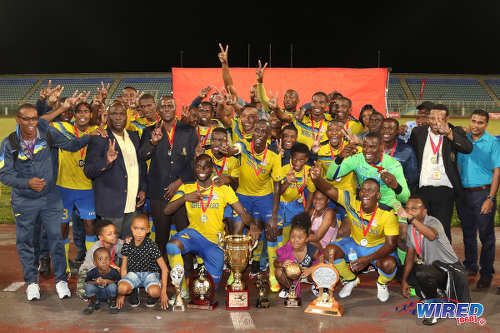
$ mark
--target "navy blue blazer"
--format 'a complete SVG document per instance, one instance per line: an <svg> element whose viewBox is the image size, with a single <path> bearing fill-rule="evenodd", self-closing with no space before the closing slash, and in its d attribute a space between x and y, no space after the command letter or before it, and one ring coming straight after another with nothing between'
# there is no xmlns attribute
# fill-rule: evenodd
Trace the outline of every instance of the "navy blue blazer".
<svg viewBox="0 0 500 333"><path fill-rule="evenodd" d="M109 144L109 139L113 140L115 137L109 128L107 130L108 138L104 138L100 136L93 136L88 145L85 161L84 172L86 176L92 180L95 202L95 209L96 215L105 217L118 218L123 216L126 202L127 190L127 173L120 147L116 143L115 148L118 153L117 159L107 167L106 164L106 155ZM135 146L139 168L139 191L146 191L146 164L138 157L140 140L137 132L131 131L127 131L131 140Z"/></svg>

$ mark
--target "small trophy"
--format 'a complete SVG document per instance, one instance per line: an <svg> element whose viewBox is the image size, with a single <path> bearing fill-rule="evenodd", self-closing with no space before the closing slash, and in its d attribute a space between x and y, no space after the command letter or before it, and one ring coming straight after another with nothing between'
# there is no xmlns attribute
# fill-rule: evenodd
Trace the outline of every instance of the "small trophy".
<svg viewBox="0 0 500 333"><path fill-rule="evenodd" d="M257 241L253 247L251 244L251 237L246 235L229 235L225 237L225 255L234 277L233 283L228 287L226 309L229 310L245 310L249 309L249 293L241 279L242 273L247 267L251 253L257 244Z"/></svg>
<svg viewBox="0 0 500 333"><path fill-rule="evenodd" d="M172 311L178 312L185 311L185 307L184 302L181 296L181 286L184 274L184 268L182 265L178 264L174 266L175 267L171 270L170 275L171 279L176 291L176 293L174 303L172 306Z"/></svg>
<svg viewBox="0 0 500 333"><path fill-rule="evenodd" d="M343 312L343 309L333 296L334 289L339 280L339 274L337 269L331 264L334 260L334 255L332 249L327 247L326 251L328 258L328 263L324 263L316 265L312 274L312 278L320 292L317 298L308 305L304 312L332 316L342 316ZM328 289L327 293L324 289Z"/></svg>
<svg viewBox="0 0 500 333"><path fill-rule="evenodd" d="M267 296L267 280L260 271L257 275L257 278L255 283L258 293L258 297L256 305L257 308L269 308L270 304L270 302Z"/></svg>
<svg viewBox="0 0 500 333"><path fill-rule="evenodd" d="M195 274L191 277L189 285L190 287L190 295L191 301L187 304L187 308L192 309L214 310L217 305L217 301L214 300L215 292L215 284L211 276L206 270L204 265L201 265Z"/></svg>
<svg viewBox="0 0 500 333"><path fill-rule="evenodd" d="M285 307L301 307L301 298L297 295L296 290L297 287L300 282L300 279L302 272L301 266L297 263L291 263L282 268L287 279L289 286L289 293L288 297L284 301Z"/></svg>

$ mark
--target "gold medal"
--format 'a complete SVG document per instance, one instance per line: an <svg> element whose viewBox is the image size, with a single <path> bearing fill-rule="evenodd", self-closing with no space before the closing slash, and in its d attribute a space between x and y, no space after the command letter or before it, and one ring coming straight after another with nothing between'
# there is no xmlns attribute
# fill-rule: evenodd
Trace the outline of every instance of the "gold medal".
<svg viewBox="0 0 500 333"><path fill-rule="evenodd" d="M368 240L365 238L364 238L360 240L360 245L366 247L368 244Z"/></svg>
<svg viewBox="0 0 500 333"><path fill-rule="evenodd" d="M208 216L206 214L202 214L200 218L200 220L202 223L206 223L208 220Z"/></svg>
<svg viewBox="0 0 500 333"><path fill-rule="evenodd" d="M438 162L437 157L436 156L432 156L431 159L430 158L432 164L437 164Z"/></svg>
<svg viewBox="0 0 500 333"><path fill-rule="evenodd" d="M299 198L297 200L298 203L302 204L304 200L303 199L301 195L299 195Z"/></svg>
<svg viewBox="0 0 500 333"><path fill-rule="evenodd" d="M78 161L79 168L80 167L84 167L85 163L85 161L81 159L81 160Z"/></svg>

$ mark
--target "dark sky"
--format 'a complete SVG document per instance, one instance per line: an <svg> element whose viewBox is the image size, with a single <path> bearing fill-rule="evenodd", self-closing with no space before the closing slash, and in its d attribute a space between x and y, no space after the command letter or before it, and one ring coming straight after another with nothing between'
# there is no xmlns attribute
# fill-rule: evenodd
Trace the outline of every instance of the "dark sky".
<svg viewBox="0 0 500 333"><path fill-rule="evenodd" d="M52 1L2 0L0 4L0 73L36 73L170 71L171 67L180 66L180 51L184 50L183 63L185 67L217 67L218 41L230 44L230 66L247 67L247 43L251 44L251 66L255 66L259 58L267 61L269 57L268 45L272 42L272 67L286 67L290 66L290 43L294 44L294 67L377 67L377 50L381 50L381 66L391 67L394 73L447 73L500 74L500 2L495 0L487 1L400 1L396 2L374 1L302 1L302 5L287 2L265 1L205 1L201 2L186 0L163 1L161 5L148 1Z"/></svg>

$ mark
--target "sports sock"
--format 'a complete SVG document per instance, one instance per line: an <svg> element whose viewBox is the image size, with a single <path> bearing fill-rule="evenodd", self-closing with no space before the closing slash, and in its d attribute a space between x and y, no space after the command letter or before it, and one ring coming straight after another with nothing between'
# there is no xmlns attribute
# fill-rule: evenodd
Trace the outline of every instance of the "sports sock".
<svg viewBox="0 0 500 333"><path fill-rule="evenodd" d="M90 249L98 239L96 235L86 235L85 240L85 246L87 251L91 250Z"/></svg>
<svg viewBox="0 0 500 333"><path fill-rule="evenodd" d="M338 259L334 261L334 265L337 269L338 270L341 277L348 281L355 280L356 276L349 268L347 264L343 258L342 259Z"/></svg>

